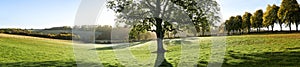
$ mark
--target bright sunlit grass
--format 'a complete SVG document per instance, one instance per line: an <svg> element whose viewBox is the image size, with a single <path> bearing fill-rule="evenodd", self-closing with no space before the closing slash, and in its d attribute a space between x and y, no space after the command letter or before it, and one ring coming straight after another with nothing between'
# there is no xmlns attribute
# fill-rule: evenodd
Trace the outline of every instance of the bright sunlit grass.
<svg viewBox="0 0 300 67"><path fill-rule="evenodd" d="M252 35L230 36L226 36L226 53L225 58L223 63L223 67L237 67L241 66L252 67L258 66L256 67L278 67L282 65L287 66L297 66L300 62L300 34L266 34ZM0 34L0 66L47 66L76 66L72 45L71 41L60 40L46 39L28 37L18 36L12 37L5 34ZM176 40L170 41L165 41L166 48L167 50L166 57L169 62L175 66L179 63L181 55L181 46L180 42L186 42L185 46L186 45L199 45L200 43L200 48L190 48L193 49L200 49L199 57L197 62L199 66L206 66L210 60L211 51L212 37L208 37L204 38L200 38L196 41L184 41L176 42ZM137 45L130 48L132 54L136 58L139 63L133 63L136 65L143 66L147 66L151 65L154 61L148 59L151 57L157 55L153 52L157 49L155 48L156 42L150 41L151 42L142 43L146 45ZM101 47L96 51L98 51L99 57L102 63L106 66L118 66L121 64L125 65L133 62L119 62L116 56L115 51L110 48L100 49ZM152 61L152 63L144 64L148 61ZM153 48L149 48L150 45Z"/></svg>

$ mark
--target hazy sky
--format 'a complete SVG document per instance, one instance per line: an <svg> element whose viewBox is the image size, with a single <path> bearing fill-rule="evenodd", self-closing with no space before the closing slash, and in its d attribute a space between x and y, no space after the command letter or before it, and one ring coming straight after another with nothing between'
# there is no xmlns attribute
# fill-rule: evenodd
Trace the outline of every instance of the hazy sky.
<svg viewBox="0 0 300 67"><path fill-rule="evenodd" d="M0 0L0 28L14 27L21 28L46 28L56 26L72 26L74 23L75 18L78 7L80 3L80 0ZM262 9L265 11L267 4L274 4L279 5L281 2L281 0L218 0L218 1L221 6L221 11L223 18L223 20L227 19L231 16L242 15L246 11L252 13L256 10L258 9ZM100 15L98 20L98 24L109 25L114 24L114 18L115 18L112 11L108 11L108 9L103 9L103 10Z"/></svg>

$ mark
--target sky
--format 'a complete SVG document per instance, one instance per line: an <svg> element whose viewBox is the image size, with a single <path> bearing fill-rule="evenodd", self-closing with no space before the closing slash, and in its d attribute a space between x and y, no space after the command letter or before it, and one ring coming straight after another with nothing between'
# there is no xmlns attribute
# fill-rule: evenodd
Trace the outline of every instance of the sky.
<svg viewBox="0 0 300 67"><path fill-rule="evenodd" d="M79 7L81 1L79 0L0 0L0 28L26 28L28 29L33 28L40 29L52 27L63 26L73 26L78 7ZM227 19L231 16L242 15L247 11L248 12L253 13L258 9L262 9L265 11L267 4L273 4L280 5L281 1L282 0L217 0L220 5L222 18L223 21ZM97 24L104 25L114 25L114 20L116 17L114 16L114 12L106 8L103 8L98 17Z"/></svg>
<svg viewBox="0 0 300 67"><path fill-rule="evenodd" d="M281 0L220 0L218 1L221 7L221 12L223 16L223 21L227 19L229 19L230 16L242 15L246 12L249 12L253 14L256 10L261 9L264 11L265 11L268 4L273 5L271 4L275 4L279 6L280 6Z"/></svg>
<svg viewBox="0 0 300 67"><path fill-rule="evenodd" d="M0 28L5 28L9 27L10 28L44 28L56 26L72 25L74 21L74 17L76 13L77 8L80 2L80 0L0 0Z"/></svg>
<svg viewBox="0 0 300 67"><path fill-rule="evenodd" d="M261 9L265 12L266 10L267 5L270 4L270 5L277 4L275 5L280 6L282 0L218 0L216 1L220 4L222 17L223 17L222 19L223 21L227 20L231 16L241 15L242 16L245 12L249 12L253 14L256 10ZM280 30L280 28L278 24L275 24L274 29L275 30ZM283 25L283 30L289 30L289 28L284 26ZM295 30L296 29L294 25L292 26L292 30ZM300 0L297 0L299 4ZM265 27L264 29L266 29Z"/></svg>

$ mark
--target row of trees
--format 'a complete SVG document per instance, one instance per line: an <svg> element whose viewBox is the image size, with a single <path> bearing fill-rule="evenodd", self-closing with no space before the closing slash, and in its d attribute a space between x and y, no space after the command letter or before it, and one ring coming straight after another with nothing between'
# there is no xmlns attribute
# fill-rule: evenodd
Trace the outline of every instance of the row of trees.
<svg viewBox="0 0 300 67"><path fill-rule="evenodd" d="M155 34L152 33L144 30L145 31L140 30L137 26L132 27L132 28L128 26L122 27L113 27L109 25L82 25L80 26L73 26L73 28L69 26L55 27L43 29L22 29L12 28L0 29L0 33L15 34L19 35L23 35L39 37L52 38L59 39L72 40L72 37L77 37L74 39L80 39L80 36L77 34L73 34L72 36L72 29L76 29L77 31L86 32L91 31L95 31L95 40L105 40L110 41L112 37L113 38L126 38L126 40L133 41L148 40L155 39ZM111 35L114 33L112 33L113 31L122 32L122 34L129 34L129 37L125 35ZM48 31L52 31L53 32L48 32ZM126 33L127 32L129 33Z"/></svg>
<svg viewBox="0 0 300 67"><path fill-rule="evenodd" d="M135 25L137 26L134 26L130 27L132 26L117 27L113 27L109 25L82 25L80 26L74 26L73 29L75 29L79 31L92 31L94 30L96 34L96 38L94 39L99 40L111 40L111 38L113 38L117 36L119 37L117 38L126 38L126 40L133 41L146 40L155 39L152 37L155 37L152 33L148 32L145 30L139 29L139 26ZM124 36L118 35L113 35L116 34L112 32L115 32L127 34L129 35L128 38L125 34ZM124 32L128 32L129 33L124 33Z"/></svg>
<svg viewBox="0 0 300 67"><path fill-rule="evenodd" d="M251 32L251 28L256 28L258 33L259 31L260 33L260 28L267 27L269 31L269 27L271 26L271 31L273 31L274 26L276 23L280 25L281 32L282 30L282 25L284 24L289 27L289 28L291 32L291 28L292 24L295 24L296 28L296 31L298 31L298 26L300 22L300 18L299 20L300 14L300 9L299 5L296 0L283 0L280 6L280 7L274 4L271 6L272 5L268 5L265 12L264 13L262 9L255 11L253 15L251 13L247 12L242 16L240 15L235 16L231 16L228 20L225 21L225 27L228 32L228 33L233 32L237 32L242 33L246 31Z"/></svg>

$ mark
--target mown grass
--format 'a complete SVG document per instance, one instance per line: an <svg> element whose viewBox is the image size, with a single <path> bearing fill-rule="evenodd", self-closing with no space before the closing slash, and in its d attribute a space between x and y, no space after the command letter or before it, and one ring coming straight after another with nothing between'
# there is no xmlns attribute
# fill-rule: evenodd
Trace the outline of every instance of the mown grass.
<svg viewBox="0 0 300 67"><path fill-rule="evenodd" d="M284 66L297 67L300 63L300 34L294 33L292 34L264 34L248 35L232 36L228 36L225 38L226 42L226 51L225 56L222 67L280 67ZM71 43L71 42L66 41L37 39L33 38L17 38L0 36L0 66L76 66L76 64ZM133 61L120 61L117 59L128 59L129 57L116 54L116 50L106 49L96 48L100 59L103 64L108 67L113 67L131 65L135 65L143 67L153 65L154 59L156 55L155 51L156 43L154 42L148 42L141 46L134 46L129 48L130 52L132 53L134 58L137 58L137 63ZM179 62L180 64L180 60L186 60L184 59L180 59L183 45L191 45L190 49L200 49L199 58L189 58L192 59L197 59L197 66L204 67L208 65L209 61L215 61L210 59L211 53L211 48L214 41L212 37L204 37L197 40L165 40L165 45L167 50L166 57L168 62L177 67ZM125 49L116 49L121 51ZM189 53L197 52L198 51L193 51ZM151 61L153 63L147 63Z"/></svg>
<svg viewBox="0 0 300 67"><path fill-rule="evenodd" d="M0 35L0 66L6 67L7 66L11 67L28 66L71 66L75 64L74 62L73 49L70 43L68 43L68 41L57 40L45 39L38 38L22 37L6 35L2 35L1 37Z"/></svg>

